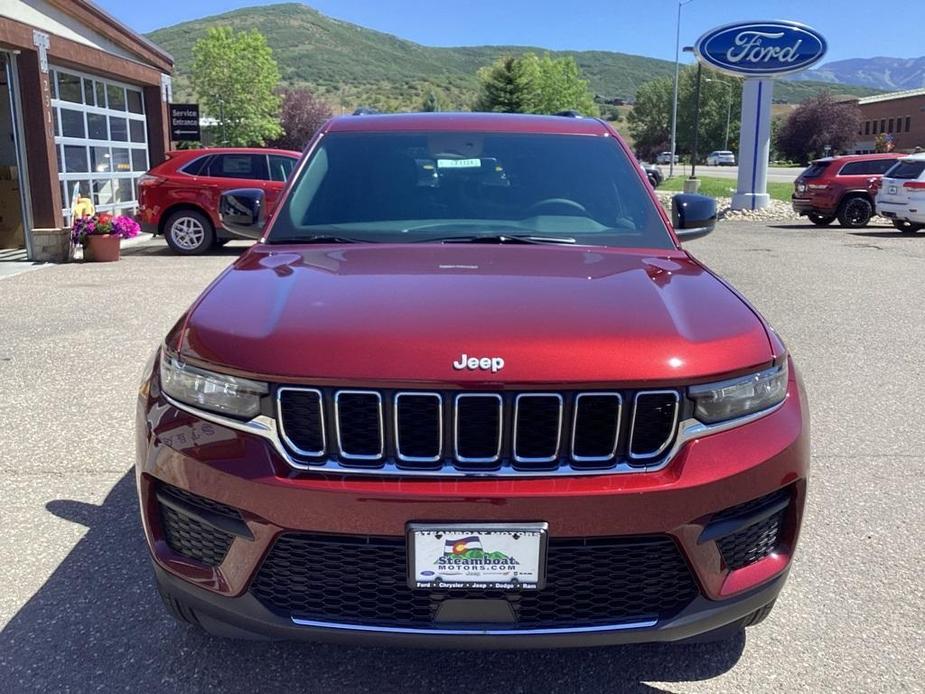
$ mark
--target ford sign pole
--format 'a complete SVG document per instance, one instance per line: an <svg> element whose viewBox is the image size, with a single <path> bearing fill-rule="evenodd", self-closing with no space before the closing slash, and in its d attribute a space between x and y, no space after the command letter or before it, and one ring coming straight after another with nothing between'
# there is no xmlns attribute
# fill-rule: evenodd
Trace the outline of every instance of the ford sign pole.
<svg viewBox="0 0 925 694"><path fill-rule="evenodd" d="M695 45L695 52L699 61L728 74L746 77L743 87L739 149L738 158L739 166L737 188L732 200L732 209L760 209L768 206L771 197L767 194L767 174L770 143L773 78L801 71L817 63L826 53L826 42L818 32L804 25L789 21L755 21L737 23L720 27L708 32L699 38Z"/></svg>
<svg viewBox="0 0 925 694"><path fill-rule="evenodd" d="M762 209L770 205L770 197L767 191L767 173L770 149L773 83L772 79L747 78L743 85L737 187L732 199L731 208L737 210L751 210Z"/></svg>

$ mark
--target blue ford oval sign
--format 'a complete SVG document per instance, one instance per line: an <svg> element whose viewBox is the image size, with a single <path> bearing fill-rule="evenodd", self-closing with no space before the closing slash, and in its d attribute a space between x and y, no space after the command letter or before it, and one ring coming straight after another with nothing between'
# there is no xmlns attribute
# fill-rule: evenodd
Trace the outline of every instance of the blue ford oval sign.
<svg viewBox="0 0 925 694"><path fill-rule="evenodd" d="M695 52L701 61L719 70L741 76L770 77L792 73L805 69L818 62L825 54L827 47L825 39L817 32L811 28L796 22L786 21L753 21L731 24L714 29L700 37L695 45Z"/></svg>

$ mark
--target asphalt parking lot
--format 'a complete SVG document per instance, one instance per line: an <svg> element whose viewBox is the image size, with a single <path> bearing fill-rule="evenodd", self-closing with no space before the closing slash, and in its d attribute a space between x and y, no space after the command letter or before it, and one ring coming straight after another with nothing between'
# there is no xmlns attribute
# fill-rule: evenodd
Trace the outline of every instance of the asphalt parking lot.
<svg viewBox="0 0 925 694"><path fill-rule="evenodd" d="M923 692L925 589L921 568L925 559L925 407L925 233L906 237L885 228L855 231L724 222L712 236L689 244L694 253L730 280L777 326L801 367L810 398L813 430L813 467L806 525L793 572L778 606L765 623L732 642L702 646L643 646L565 651L450 653L214 640L170 620L155 595L138 519L132 477L134 389L147 356L187 305L244 246L232 244L211 257L173 257L158 240L128 248L121 263L59 266L0 279L0 587L0 692L55 691L407 691L600 692L641 691L704 692Z"/></svg>

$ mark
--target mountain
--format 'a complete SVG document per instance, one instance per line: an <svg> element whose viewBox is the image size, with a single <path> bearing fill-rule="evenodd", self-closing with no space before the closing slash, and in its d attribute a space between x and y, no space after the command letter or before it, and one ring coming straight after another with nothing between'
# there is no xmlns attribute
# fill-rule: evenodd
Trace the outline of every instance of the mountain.
<svg viewBox="0 0 925 694"><path fill-rule="evenodd" d="M925 87L925 56L917 58L907 59L884 57L878 57L866 59L851 59L829 62L817 68L795 76L793 80L811 80L862 86L885 91L896 91L921 88Z"/></svg>
<svg viewBox="0 0 925 694"><path fill-rule="evenodd" d="M474 99L477 88L476 71L501 55L528 51L547 52L544 48L516 46L430 47L332 18L304 4L290 3L247 8L166 27L148 34L148 38L172 54L176 61L175 93L178 99L191 97L188 76L192 60L192 46L209 28L223 26L239 30L256 28L265 35L278 63L286 86L308 85L346 111L358 105L371 105L387 110L417 109L427 91L436 90L449 108L467 109ZM573 55L594 92L605 97L632 98L640 85L657 77L673 75L674 64L669 61L609 51L547 51L555 55ZM780 82L775 91L777 101L798 101L817 92L825 84ZM834 92L866 95L876 91L861 87L843 88L839 86Z"/></svg>

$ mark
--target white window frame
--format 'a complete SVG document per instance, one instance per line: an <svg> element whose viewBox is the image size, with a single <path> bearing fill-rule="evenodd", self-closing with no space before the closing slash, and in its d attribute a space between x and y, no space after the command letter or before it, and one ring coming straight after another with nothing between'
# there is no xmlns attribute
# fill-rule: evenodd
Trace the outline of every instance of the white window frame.
<svg viewBox="0 0 925 694"><path fill-rule="evenodd" d="M52 64L50 77L54 80L51 104L56 121L54 142L58 158L58 177L65 193L62 212L67 224L71 223L71 202L74 185L82 181L86 181L97 211L118 212L132 215L137 208L137 181L150 166L150 151L148 145L148 132L143 91L141 87ZM111 169L114 149L127 150L129 171L91 172L91 149L95 147L108 149ZM120 179L128 179L131 183L131 200L114 201L96 205L92 181L110 182L112 190L109 198L115 198L115 189ZM60 74L67 74L80 79L81 103L72 102L60 98L58 79ZM80 112L83 117L84 137L67 137L63 135L62 109ZM68 172L64 155L64 146L84 147L88 172ZM88 114L96 114L106 117L106 139L93 139L89 137ZM88 105L85 91L87 84L84 80L92 82L94 91L97 83L102 84L106 99L105 105ZM125 110L108 109L109 87L125 89ZM126 140L113 140L109 120L113 117L126 119ZM128 110L128 90L138 93L141 103L142 113L134 113ZM144 170L134 170L132 150L144 150ZM142 123L143 141L131 141L131 121Z"/></svg>

